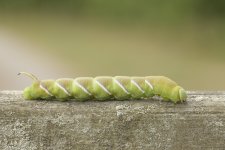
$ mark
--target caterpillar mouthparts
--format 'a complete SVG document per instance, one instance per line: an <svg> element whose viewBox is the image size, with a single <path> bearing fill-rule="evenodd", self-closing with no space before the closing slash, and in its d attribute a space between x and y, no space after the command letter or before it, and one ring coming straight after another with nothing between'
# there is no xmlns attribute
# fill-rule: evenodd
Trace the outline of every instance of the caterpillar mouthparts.
<svg viewBox="0 0 225 150"><path fill-rule="evenodd" d="M155 95L158 95L163 98L164 101L170 101L175 103L182 102L186 101L187 97L186 91L175 82L168 78L163 76L152 76L140 77L118 76L113 77L109 76L101 76L93 78L91 77L79 77L74 79L70 78L63 78L55 80L40 80L34 75L30 73L25 72L21 72L17 75L23 74L31 78L33 82L29 87L24 88L23 95L24 99L29 100L33 100L44 99L48 100L55 99L64 101L65 100L78 100L76 101L97 100L102 101L111 99L117 100L140 99L146 99L151 97Z"/></svg>

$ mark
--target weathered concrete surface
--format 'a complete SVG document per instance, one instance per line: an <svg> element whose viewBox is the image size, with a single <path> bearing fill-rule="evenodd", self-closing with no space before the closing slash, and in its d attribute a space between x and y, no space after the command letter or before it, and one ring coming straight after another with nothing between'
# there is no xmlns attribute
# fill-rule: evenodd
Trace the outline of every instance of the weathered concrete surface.
<svg viewBox="0 0 225 150"><path fill-rule="evenodd" d="M11 91L2 91L0 94L0 150L26 149L30 150L34 149L48 150L52 149L56 150L67 149L65 150L76 149L98 149L166 149L176 150L186 149L225 149L225 92L189 92L188 99L186 103L175 105L171 103L163 102L156 100L117 101L97 102L98 101L80 102L35 101L26 101L21 98L21 92Z"/></svg>

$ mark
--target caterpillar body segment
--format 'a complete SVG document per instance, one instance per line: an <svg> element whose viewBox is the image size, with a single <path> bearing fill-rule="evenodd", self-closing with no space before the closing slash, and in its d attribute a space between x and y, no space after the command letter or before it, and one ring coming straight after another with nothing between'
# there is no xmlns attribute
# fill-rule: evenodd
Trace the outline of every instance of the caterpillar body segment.
<svg viewBox="0 0 225 150"><path fill-rule="evenodd" d="M149 98L155 95L159 95L166 101L171 101L175 103L185 101L187 97L185 90L176 83L167 77L161 76L134 77L124 76L117 76L113 77L107 76L101 76L93 78L91 77L80 77L75 79L69 78L65 78L54 80L38 80L34 75L27 73L21 73L30 76L34 80L31 86L25 88L23 94L25 99L29 100L38 99L45 99L49 100L53 99L62 100L67 100L71 99L79 101L94 100L104 101L105 100L117 100L140 99L144 99Z"/></svg>

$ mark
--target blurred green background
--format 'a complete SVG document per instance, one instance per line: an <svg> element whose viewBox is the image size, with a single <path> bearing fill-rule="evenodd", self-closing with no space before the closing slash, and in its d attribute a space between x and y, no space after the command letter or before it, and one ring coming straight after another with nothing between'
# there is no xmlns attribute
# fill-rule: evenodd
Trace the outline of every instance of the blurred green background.
<svg viewBox="0 0 225 150"><path fill-rule="evenodd" d="M219 0L214 1L208 0L115 0L111 1L97 0L0 0L0 69L1 73L0 80L0 89L5 90L22 89L32 82L28 78L15 76L20 71L26 71L34 73L41 79L67 77L90 76L111 75L109 76L120 75L136 76L159 75L164 75L173 79L188 90L225 90L225 0Z"/></svg>

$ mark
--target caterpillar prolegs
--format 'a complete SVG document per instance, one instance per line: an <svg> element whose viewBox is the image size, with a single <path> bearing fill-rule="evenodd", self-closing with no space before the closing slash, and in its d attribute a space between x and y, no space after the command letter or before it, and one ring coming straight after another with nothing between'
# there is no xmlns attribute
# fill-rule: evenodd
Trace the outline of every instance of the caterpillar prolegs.
<svg viewBox="0 0 225 150"><path fill-rule="evenodd" d="M92 100L92 99L101 101L113 99L116 100L139 99L146 99L151 97L155 95L161 96L165 101L171 101L175 103L185 101L187 97L185 90L176 83L170 79L166 77L162 76L153 76L139 77L117 76L113 77L107 76L101 76L93 78L91 77L79 77L75 79L67 78L63 78L55 80L40 80L32 74L25 72L21 72L18 74L25 74L33 79L32 85L24 89L23 94L24 98L28 100L40 99L44 99L48 100L52 99L63 100L67 100L71 99L79 101Z"/></svg>

